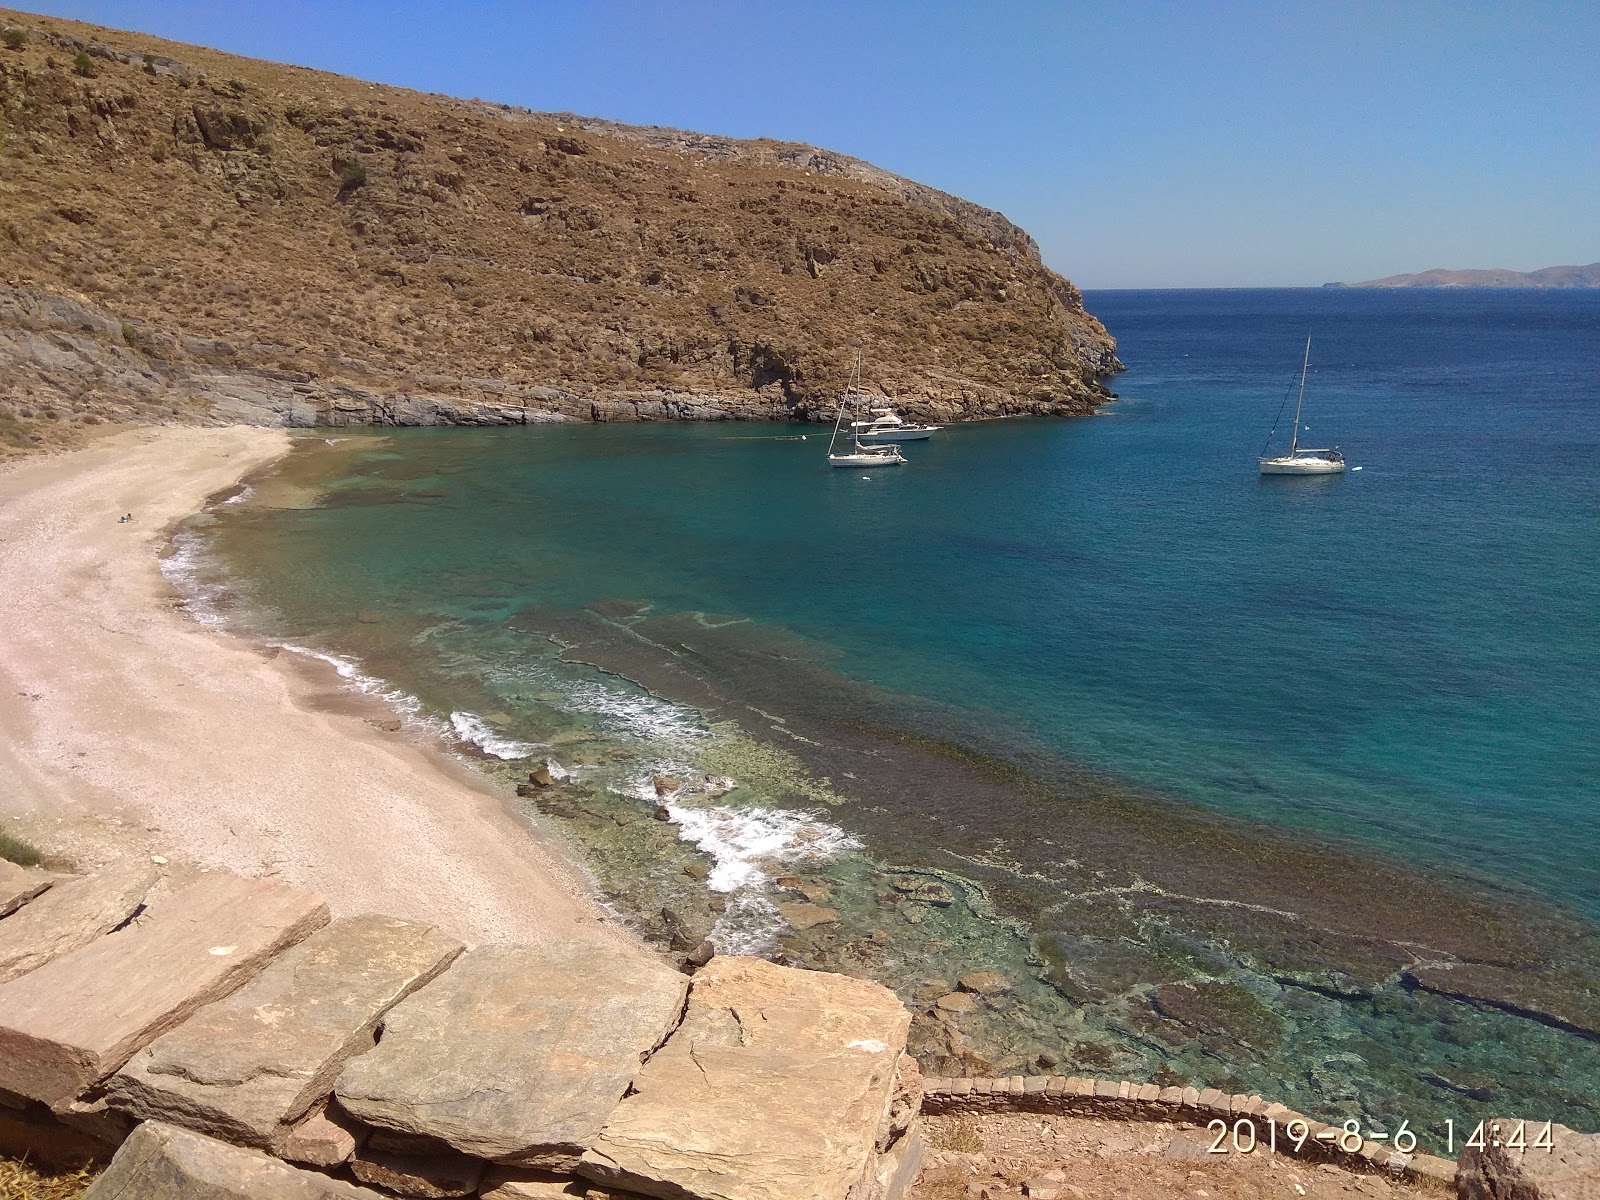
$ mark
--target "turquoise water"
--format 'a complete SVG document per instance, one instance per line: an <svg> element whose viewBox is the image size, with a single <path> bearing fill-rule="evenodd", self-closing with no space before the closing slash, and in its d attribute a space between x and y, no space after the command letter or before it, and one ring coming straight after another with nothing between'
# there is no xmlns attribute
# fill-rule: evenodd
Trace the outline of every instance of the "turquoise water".
<svg viewBox="0 0 1600 1200"><path fill-rule="evenodd" d="M1592 1040L1401 985L1393 961L1373 970L1352 939L1387 936L1473 962L1504 962L1475 906L1530 905L1535 961L1596 980L1591 920L1600 914L1600 825L1593 821L1600 729L1600 294L1307 291L1092 293L1086 303L1120 339L1119 401L1094 419L968 424L907 448L908 465L861 472L828 468L825 429L753 425L632 425L360 432L322 451L326 490L315 508L233 505L208 541L261 631L355 659L418 698L422 713L469 713L497 738L567 760L595 795L567 812L610 891L653 930L663 895L751 948L886 978L912 999L927 977L998 965L1029 981L970 1035L996 1069L1044 1069L1043 1058L1106 1071L1233 1079L1329 1113L1465 1115L1477 1103L1600 1123L1600 1059ZM1307 329L1314 336L1305 420L1313 444L1339 444L1357 471L1336 478L1260 478L1253 460L1297 372ZM633 821L650 773L734 774L742 787L657 832ZM1217 903L1258 903L1338 931L1344 950L1285 948L1196 914ZM826 880L840 925L785 935L763 855ZM674 855L699 850L744 882L706 900L686 894ZM956 905L901 904L888 881L908 867L955 888ZM746 815L744 857L691 823L727 806ZM811 860L771 824L774 812L815 816ZM1305 829L1330 840L1302 860L1272 830ZM962 1052L940 1043L926 1053L946 1070Z"/></svg>

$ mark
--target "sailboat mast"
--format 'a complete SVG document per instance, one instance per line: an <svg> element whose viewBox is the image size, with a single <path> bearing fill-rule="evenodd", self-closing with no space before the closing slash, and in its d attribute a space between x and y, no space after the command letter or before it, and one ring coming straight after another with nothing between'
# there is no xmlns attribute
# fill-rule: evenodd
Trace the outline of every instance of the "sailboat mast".
<svg viewBox="0 0 1600 1200"><path fill-rule="evenodd" d="M848 409L853 417L853 396L855 392L861 368L861 353L859 349L851 376L844 393L839 396L835 425L831 435L828 450L829 457L833 455L837 437ZM859 449L856 433L852 422L852 438Z"/></svg>
<svg viewBox="0 0 1600 1200"><path fill-rule="evenodd" d="M1297 452L1298 434L1300 430L1301 411L1309 359L1309 350L1312 339L1308 333L1304 354L1300 384L1291 442L1291 457Z"/></svg>
<svg viewBox="0 0 1600 1200"><path fill-rule="evenodd" d="M856 410L855 406L860 393L862 366L862 352L858 349L849 391L850 414L852 418L852 442L853 452L859 454L863 449L859 439L860 432L856 419Z"/></svg>

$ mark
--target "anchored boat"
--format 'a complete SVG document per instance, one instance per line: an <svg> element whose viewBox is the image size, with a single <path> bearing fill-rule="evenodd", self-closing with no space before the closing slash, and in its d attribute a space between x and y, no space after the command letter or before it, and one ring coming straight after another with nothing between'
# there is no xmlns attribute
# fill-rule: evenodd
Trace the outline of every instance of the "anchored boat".
<svg viewBox="0 0 1600 1200"><path fill-rule="evenodd" d="M1265 454L1277 427L1275 422L1258 460L1259 472L1264 475L1316 475L1340 473L1346 471L1346 463L1340 450L1336 448L1303 448L1298 446L1298 435L1301 430L1301 418L1311 339L1308 334L1305 348L1290 449L1288 455L1268 458Z"/></svg>
<svg viewBox="0 0 1600 1200"><path fill-rule="evenodd" d="M851 422L859 441L869 444L878 444L928 439L943 426L905 421L891 405L881 402L869 404L868 420Z"/></svg>
<svg viewBox="0 0 1600 1200"><path fill-rule="evenodd" d="M852 419L849 426L850 441L848 450L840 450L838 445L846 416L856 417L863 400L858 388L861 364L859 352L850 384L840 398L835 424L829 444L827 457L830 465L837 467L870 467L902 464L906 461L897 444L863 445L860 428L873 423Z"/></svg>

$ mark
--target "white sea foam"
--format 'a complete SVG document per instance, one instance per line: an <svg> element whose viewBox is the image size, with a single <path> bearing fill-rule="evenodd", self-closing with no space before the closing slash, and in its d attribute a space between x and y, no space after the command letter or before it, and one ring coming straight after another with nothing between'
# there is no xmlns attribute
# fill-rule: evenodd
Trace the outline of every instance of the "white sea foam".
<svg viewBox="0 0 1600 1200"><path fill-rule="evenodd" d="M222 505L234 505L246 502L255 495L255 488L252 486L246 486L241 491L221 502Z"/></svg>
<svg viewBox="0 0 1600 1200"><path fill-rule="evenodd" d="M660 742L686 742L704 739L709 733L696 710L661 698L628 685L581 681L562 681L559 685L566 708L598 717L609 731Z"/></svg>
<svg viewBox="0 0 1600 1200"><path fill-rule="evenodd" d="M482 718L470 712L454 711L450 715L450 722L456 734L460 739L477 747L486 754L504 760L518 760L528 758L541 747L537 744L518 740L501 734Z"/></svg>
<svg viewBox="0 0 1600 1200"><path fill-rule="evenodd" d="M763 892L744 890L735 893L727 899L725 909L709 932L709 938L721 954L763 956L774 947L786 923L773 902Z"/></svg>
<svg viewBox="0 0 1600 1200"><path fill-rule="evenodd" d="M704 740L710 733L697 710L657 696L628 681L610 676L597 681L568 678L538 663L485 663L463 660L490 682L515 684L555 693L557 706L568 711L597 717L599 732L660 743L679 744Z"/></svg>
<svg viewBox="0 0 1600 1200"><path fill-rule="evenodd" d="M226 592L225 583L206 579L207 562L202 538L193 530L181 529L172 539L170 552L159 560L159 569L183 600L184 608L197 623L212 627L220 627L226 623L221 611L221 602Z"/></svg>
<svg viewBox="0 0 1600 1200"><path fill-rule="evenodd" d="M715 861L707 883L712 890L727 893L748 889L763 890L771 880L771 868L819 864L847 851L859 849L861 844L841 829L823 821L814 814L758 808L741 809L722 805L691 807L667 801L665 806L672 821L678 825L680 840L691 842Z"/></svg>
<svg viewBox="0 0 1600 1200"><path fill-rule="evenodd" d="M329 653L292 643L280 642L274 643L282 650L320 661L330 666L346 684L358 692L383 700L412 719L420 717L423 707L419 699L382 679L364 672L358 660L345 656Z"/></svg>

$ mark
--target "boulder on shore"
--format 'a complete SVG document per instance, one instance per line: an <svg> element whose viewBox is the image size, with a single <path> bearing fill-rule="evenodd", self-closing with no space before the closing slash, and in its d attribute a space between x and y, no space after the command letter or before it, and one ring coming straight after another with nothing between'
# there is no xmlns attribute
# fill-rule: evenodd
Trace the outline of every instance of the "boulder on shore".
<svg viewBox="0 0 1600 1200"><path fill-rule="evenodd" d="M280 883L217 873L154 904L147 918L0 986L0 1088L53 1106L65 1103L122 1066L139 1049L255 976L277 955L328 922L328 907L319 895Z"/></svg>
<svg viewBox="0 0 1600 1200"><path fill-rule="evenodd" d="M240 1148L160 1122L147 1122L139 1126L117 1152L107 1170L85 1191L83 1200L249 1200L385 1200L383 1194L294 1167L255 1151Z"/></svg>
<svg viewBox="0 0 1600 1200"><path fill-rule="evenodd" d="M662 1042L681 1014L687 979L647 954L596 945L551 943L528 947L492 946L468 950L444 975L395 1006L384 1019L378 1046L347 1064L334 1089L340 1106L360 1120L382 1129L436 1139L468 1154L498 1163L569 1168L591 1143L640 1067L641 1058Z"/></svg>
<svg viewBox="0 0 1600 1200"><path fill-rule="evenodd" d="M1461 1200L1600 1200L1600 1135L1580 1134L1560 1124L1550 1124L1547 1138L1545 1122L1493 1117L1483 1123L1485 1146L1465 1149L1457 1162L1457 1193ZM1505 1144L1511 1140L1522 1143L1517 1149Z"/></svg>
<svg viewBox="0 0 1600 1200"><path fill-rule="evenodd" d="M748 957L718 957L695 975L683 1024L645 1065L579 1167L579 1174L603 1185L675 1200L766 1200L800 1195L812 1200L840 1200L873 1191L879 1157L903 1132L894 1103L910 1015L891 991L873 982L827 973L791 969Z"/></svg>
<svg viewBox="0 0 1600 1200"><path fill-rule="evenodd" d="M364 915L333 922L284 954L241 990L197 1012L186 1022L139 1052L107 1085L110 1105L137 1118L167 1120L238 1143L278 1152L292 1125L328 1095L344 1062L371 1047L376 1023L389 1008L446 969L464 946L434 927L375 915Z"/></svg>

